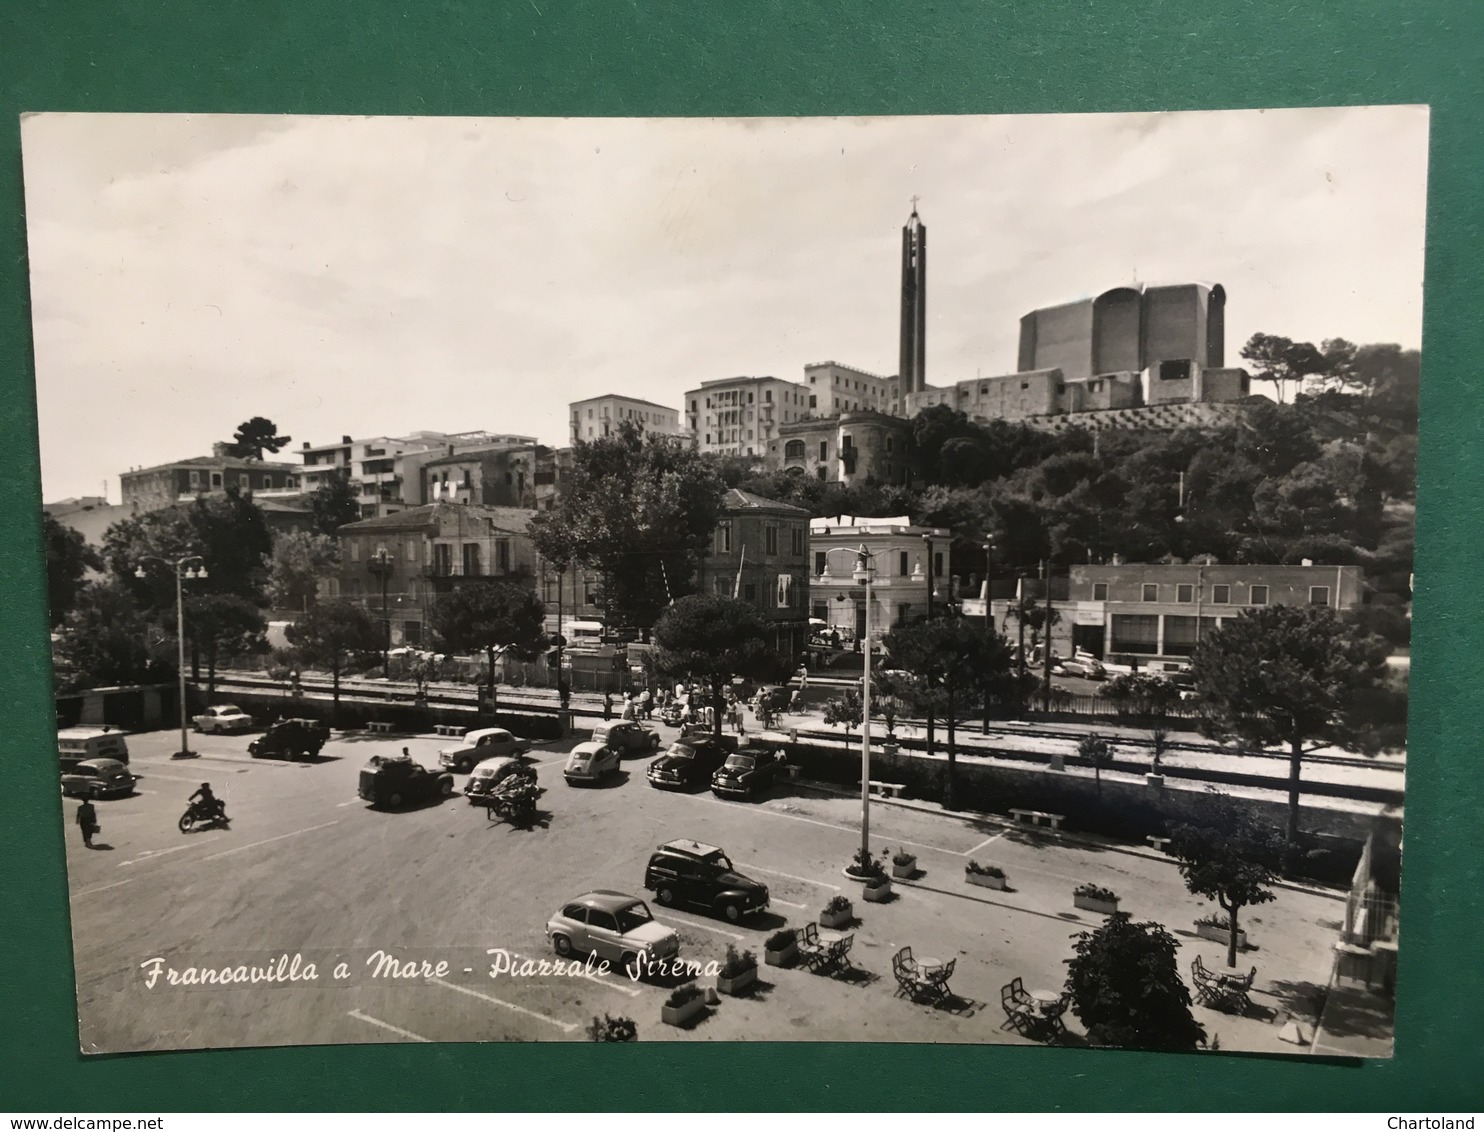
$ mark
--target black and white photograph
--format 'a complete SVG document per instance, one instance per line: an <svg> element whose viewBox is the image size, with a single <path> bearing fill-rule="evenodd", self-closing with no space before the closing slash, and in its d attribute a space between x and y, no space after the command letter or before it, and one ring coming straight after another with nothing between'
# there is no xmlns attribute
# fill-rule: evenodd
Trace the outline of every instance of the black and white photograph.
<svg viewBox="0 0 1484 1132"><path fill-rule="evenodd" d="M436 118L64 113L27 114L21 132L60 789L81 1050L85 1055L262 1046L535 1041L947 1043L1389 1059L1398 980L1429 110L1400 105L1157 113L839 118Z"/></svg>

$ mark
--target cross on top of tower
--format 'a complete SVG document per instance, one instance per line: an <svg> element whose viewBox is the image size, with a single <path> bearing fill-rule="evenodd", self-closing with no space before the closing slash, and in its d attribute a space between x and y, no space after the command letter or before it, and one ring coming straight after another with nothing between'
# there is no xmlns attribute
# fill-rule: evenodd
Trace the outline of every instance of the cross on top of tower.
<svg viewBox="0 0 1484 1132"><path fill-rule="evenodd" d="M914 194L910 199L912 207L912 215L917 215L917 204L920 197Z"/></svg>

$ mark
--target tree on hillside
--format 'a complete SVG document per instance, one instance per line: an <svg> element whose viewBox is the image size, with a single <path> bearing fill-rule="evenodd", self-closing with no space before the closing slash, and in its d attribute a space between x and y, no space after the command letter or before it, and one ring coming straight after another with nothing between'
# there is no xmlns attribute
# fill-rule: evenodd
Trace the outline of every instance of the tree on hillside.
<svg viewBox="0 0 1484 1132"><path fill-rule="evenodd" d="M310 495L310 505L314 532L337 539L340 527L360 519L360 504L356 486L347 476L335 475L326 478Z"/></svg>
<svg viewBox="0 0 1484 1132"><path fill-rule="evenodd" d="M923 683L916 706L923 710L938 710L940 703L948 730L948 760L942 804L946 808L953 809L956 768L956 716L960 709L969 710L987 694L1006 690L1011 684L1011 651L1002 636L986 634L982 626L964 619L948 617L893 627L882 642L894 666L920 677Z"/></svg>
<svg viewBox="0 0 1484 1132"><path fill-rule="evenodd" d="M1179 943L1159 923L1133 923L1127 912L1116 912L1097 929L1074 936L1074 957L1068 961L1067 991L1071 994L1071 1009L1085 1026L1089 1040L1096 1045L1166 1051L1192 1051L1205 1041L1205 1030L1192 1017L1190 992L1181 979L1176 958Z"/></svg>
<svg viewBox="0 0 1484 1132"><path fill-rule="evenodd" d="M497 656L509 652L523 660L532 660L544 651L548 641L543 628L546 607L532 590L513 582L494 580L458 586L439 596L432 610L431 624L449 650L457 652L485 652L488 664L488 698L492 704L495 698L495 662Z"/></svg>
<svg viewBox="0 0 1484 1132"><path fill-rule="evenodd" d="M260 416L256 416L238 426L232 442L227 448L229 456L262 460L265 452L277 453L292 440L290 436L277 434L277 426L273 421Z"/></svg>
<svg viewBox="0 0 1484 1132"><path fill-rule="evenodd" d="M338 712L340 677L349 660L358 654L377 653L382 645L382 627L360 606L344 602L321 602L297 618L286 630L286 638L297 650L304 663L328 668L332 676L332 710Z"/></svg>
<svg viewBox="0 0 1484 1132"><path fill-rule="evenodd" d="M654 670L666 677L703 681L711 690L714 735L721 736L723 693L735 677L763 680L781 679L791 666L788 659L779 655L772 645L769 629L752 606L740 600L714 595L691 595L680 599L666 611L654 627Z"/></svg>
<svg viewBox="0 0 1484 1132"><path fill-rule="evenodd" d="M1292 383L1296 390L1307 376L1327 374L1329 365L1325 357L1312 343L1302 342L1297 343L1280 336L1255 333L1241 349L1241 357L1255 367L1252 380L1274 384L1279 403L1285 402L1286 387Z"/></svg>
<svg viewBox="0 0 1484 1132"><path fill-rule="evenodd" d="M59 682L64 688L90 688L162 682L175 676L175 645L139 609L128 589L118 582L94 582L81 588L74 608L67 613L59 629L57 651Z"/></svg>
<svg viewBox="0 0 1484 1132"><path fill-rule="evenodd" d="M103 570L103 561L97 551L87 544L80 532L64 526L43 512L43 540L46 558L47 582L51 626L57 627L77 604L83 577L88 569Z"/></svg>
<svg viewBox="0 0 1484 1132"><path fill-rule="evenodd" d="M1173 826L1167 852L1179 862L1180 873L1191 893L1216 901L1228 915L1229 940L1227 966L1236 967L1238 920L1240 909L1274 900L1271 888L1281 862L1283 843L1277 831L1254 820L1250 813L1233 800L1213 791L1197 799L1193 821Z"/></svg>
<svg viewBox="0 0 1484 1132"><path fill-rule="evenodd" d="M563 554L601 574L601 600L609 623L647 629L653 626L671 600L689 591L707 545L714 538L725 487L712 462L691 448L657 434L646 435L632 422L624 421L614 435L574 445L573 469L555 509L535 515L529 527L538 552L549 561L561 560Z"/></svg>
<svg viewBox="0 0 1484 1132"><path fill-rule="evenodd" d="M275 538L268 568L267 598L271 607L283 611L304 612L317 600L321 583L335 576L340 564L340 549L338 540L319 533L294 531L280 534Z"/></svg>
<svg viewBox="0 0 1484 1132"><path fill-rule="evenodd" d="M129 588L143 609L172 609L175 602L174 573L154 560L174 561L188 555L200 555L207 570L207 579L196 586L206 592L234 594L261 604L272 539L260 510L234 487L221 496L199 498L189 505L165 508L115 523L104 534L103 556L113 574ZM142 566L146 576L137 576Z"/></svg>
<svg viewBox="0 0 1484 1132"><path fill-rule="evenodd" d="M1357 718L1366 696L1381 687L1385 677L1387 649L1381 638L1363 636L1326 606L1270 606L1252 609L1226 621L1201 642L1192 659L1192 670L1201 704L1203 732L1218 738L1236 737L1259 746L1285 745L1290 755L1288 838L1291 845L1298 841L1300 783L1303 755L1327 744L1353 750L1364 748L1367 735Z"/></svg>

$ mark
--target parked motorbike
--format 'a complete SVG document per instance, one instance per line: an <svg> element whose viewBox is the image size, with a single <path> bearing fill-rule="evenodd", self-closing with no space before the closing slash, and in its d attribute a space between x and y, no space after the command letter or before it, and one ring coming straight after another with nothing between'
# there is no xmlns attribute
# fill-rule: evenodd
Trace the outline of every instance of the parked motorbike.
<svg viewBox="0 0 1484 1132"><path fill-rule="evenodd" d="M537 800L542 792L533 779L517 776L506 780L489 795L486 807L486 816L489 821L504 820L517 825L529 824L535 817Z"/></svg>
<svg viewBox="0 0 1484 1132"><path fill-rule="evenodd" d="M198 802L192 802L179 820L178 827L182 833L192 832L199 828L218 827L227 829L230 820L226 813L224 804L219 799L214 807L209 808Z"/></svg>

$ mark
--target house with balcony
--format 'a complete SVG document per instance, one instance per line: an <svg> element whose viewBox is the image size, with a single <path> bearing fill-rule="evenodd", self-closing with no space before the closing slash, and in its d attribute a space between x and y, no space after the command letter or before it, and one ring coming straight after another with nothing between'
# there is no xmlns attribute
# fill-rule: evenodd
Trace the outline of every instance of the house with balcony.
<svg viewBox="0 0 1484 1132"><path fill-rule="evenodd" d="M837 516L809 520L810 581L809 594L811 616L849 640L863 637L866 623L866 586L854 580L858 549L863 546L871 554L875 572L871 588L871 625L874 638L894 626L926 617L930 599L934 604L950 601L953 586L946 572L951 536L950 530L913 524L908 517L880 518Z"/></svg>
<svg viewBox="0 0 1484 1132"><path fill-rule="evenodd" d="M752 606L769 626L777 651L788 657L801 656L807 645L810 610L809 535L809 511L732 488L723 496L721 516L711 543L701 560L697 582L699 592L733 596Z"/></svg>
<svg viewBox="0 0 1484 1132"><path fill-rule="evenodd" d="M848 485L869 482L905 485L911 483L912 422L873 410L865 409L800 420L781 425L762 453L766 468Z"/></svg>
<svg viewBox="0 0 1484 1132"><path fill-rule="evenodd" d="M536 555L527 530L532 510L440 502L348 524L339 529L342 557L338 587L340 598L362 605L374 617L389 620L393 645L431 645L426 628L432 607L440 595L456 587L500 580L535 587Z"/></svg>

